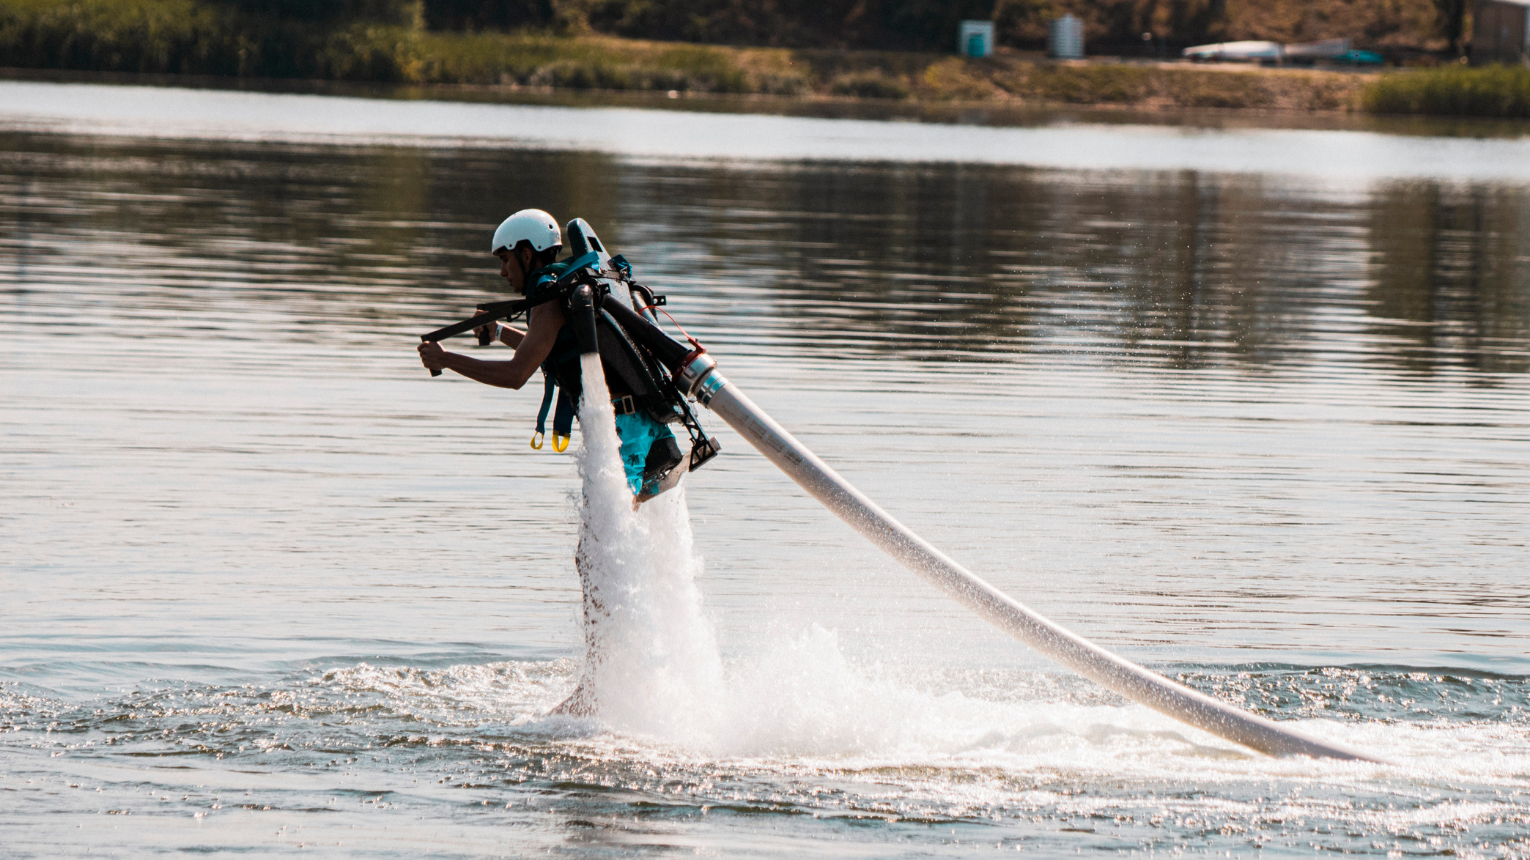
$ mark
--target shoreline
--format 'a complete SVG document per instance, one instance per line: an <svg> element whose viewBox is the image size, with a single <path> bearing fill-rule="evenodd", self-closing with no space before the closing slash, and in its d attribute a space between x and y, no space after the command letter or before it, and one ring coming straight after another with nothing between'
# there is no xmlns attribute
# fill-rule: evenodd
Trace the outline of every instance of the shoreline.
<svg viewBox="0 0 1530 860"><path fill-rule="evenodd" d="M395 101L426 101L513 105L636 109L1001 127L1031 127L1080 124L1166 126L1211 130L1253 129L1369 132L1410 136L1514 138L1530 135L1530 123L1514 119L1373 114L1351 110L1281 110L1277 109L1037 102L1021 103L993 100L897 100L827 95L794 95L589 89L458 83L384 83L292 78L266 78L0 67L0 81L86 84L366 98ZM1222 68L1217 74L1265 74L1307 70Z"/></svg>
<svg viewBox="0 0 1530 860"><path fill-rule="evenodd" d="M761 165L840 163L954 164L1040 170L1190 172L1209 174L1286 175L1332 188L1355 187L1378 181L1507 182L1521 187L1530 183L1530 134L1496 138L1391 135L1357 131L1099 123L1076 115L1020 126L820 118L763 113L656 110L583 104L512 104L397 97L391 100L249 91L10 81L0 83L0 124L18 140L34 134L102 137L127 140L223 141L238 144L335 145L437 151L549 151L591 154L629 161L723 165L754 171Z"/></svg>

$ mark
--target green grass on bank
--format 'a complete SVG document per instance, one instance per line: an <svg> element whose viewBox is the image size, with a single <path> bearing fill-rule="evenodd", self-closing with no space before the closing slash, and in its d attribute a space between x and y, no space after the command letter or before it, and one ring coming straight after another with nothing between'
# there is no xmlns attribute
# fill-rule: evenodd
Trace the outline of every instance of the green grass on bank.
<svg viewBox="0 0 1530 860"><path fill-rule="evenodd" d="M829 97L1041 104L1115 105L1149 108L1217 108L1309 111L1366 109L1381 112L1530 118L1530 70L1449 68L1370 75L1296 71L1028 61L1011 54L979 61L936 53L750 48L645 41L593 35L573 37L531 32L430 33L419 26L351 16L293 18L258 11L271 5L241 0L0 0L0 67L385 82ZM385 0L403 9L411 0Z"/></svg>
<svg viewBox="0 0 1530 860"><path fill-rule="evenodd" d="M1374 113L1507 118L1530 118L1530 68L1503 66L1475 68L1453 66L1427 70L1397 72L1383 76L1364 91L1363 106Z"/></svg>
<svg viewBox="0 0 1530 860"><path fill-rule="evenodd" d="M418 82L614 90L644 90L747 94L800 95L810 91L810 73L805 69L793 66L789 51L774 49L739 49L678 43L658 43L598 36L564 37L535 33L451 34L420 33L411 44Z"/></svg>

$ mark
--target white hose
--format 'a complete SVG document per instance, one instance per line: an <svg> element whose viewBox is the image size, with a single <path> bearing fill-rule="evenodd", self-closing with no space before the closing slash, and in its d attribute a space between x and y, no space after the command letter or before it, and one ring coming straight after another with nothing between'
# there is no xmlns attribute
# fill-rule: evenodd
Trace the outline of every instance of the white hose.
<svg viewBox="0 0 1530 860"><path fill-rule="evenodd" d="M1299 755L1376 762L1376 758L1302 734L1188 688L1111 653L1053 623L999 591L934 548L888 514L832 470L711 367L710 359L691 368L686 388L817 500L902 564L996 626L1068 668L1133 701L1238 744L1275 756Z"/></svg>

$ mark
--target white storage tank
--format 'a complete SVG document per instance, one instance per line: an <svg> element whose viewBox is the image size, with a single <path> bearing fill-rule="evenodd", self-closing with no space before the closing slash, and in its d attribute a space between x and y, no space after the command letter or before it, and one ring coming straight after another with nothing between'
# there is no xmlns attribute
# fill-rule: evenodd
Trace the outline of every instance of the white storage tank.
<svg viewBox="0 0 1530 860"><path fill-rule="evenodd" d="M1051 57L1076 59L1084 57L1084 37L1082 20L1071 14L1066 14L1062 17L1049 22L1048 43L1048 53Z"/></svg>
<svg viewBox="0 0 1530 860"><path fill-rule="evenodd" d="M992 21L978 20L962 20L959 27L957 52L965 56L978 57L986 57L992 55L994 44L994 25Z"/></svg>

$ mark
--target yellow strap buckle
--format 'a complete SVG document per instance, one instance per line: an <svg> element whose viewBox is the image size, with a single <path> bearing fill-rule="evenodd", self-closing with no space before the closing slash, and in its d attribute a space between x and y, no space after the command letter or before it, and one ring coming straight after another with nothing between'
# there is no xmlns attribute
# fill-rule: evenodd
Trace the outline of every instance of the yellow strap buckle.
<svg viewBox="0 0 1530 860"><path fill-rule="evenodd" d="M535 450L540 450L543 446L543 442L544 434L541 432L536 432L530 442L530 447Z"/></svg>
<svg viewBox="0 0 1530 860"><path fill-rule="evenodd" d="M561 453L565 451L568 446L571 436L560 436L555 433L552 442L553 448L556 452Z"/></svg>

